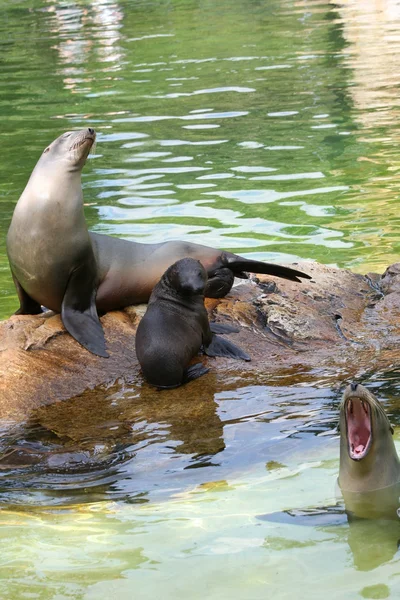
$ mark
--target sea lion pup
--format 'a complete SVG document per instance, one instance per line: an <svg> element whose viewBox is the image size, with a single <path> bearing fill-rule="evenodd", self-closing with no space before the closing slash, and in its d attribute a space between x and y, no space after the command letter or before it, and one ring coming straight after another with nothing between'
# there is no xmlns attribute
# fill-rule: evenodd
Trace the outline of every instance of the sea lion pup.
<svg viewBox="0 0 400 600"><path fill-rule="evenodd" d="M68 332L88 350L100 356L107 357L104 333L97 314L95 301L99 280L97 266L83 211L83 199L81 183L81 171L96 137L95 130L88 128L80 131L64 133L47 147L36 165L26 186L16 206L7 236L7 252L14 281L20 302L20 308L16 314L36 314L41 312L41 305L60 313L63 323Z"/></svg>
<svg viewBox="0 0 400 600"><path fill-rule="evenodd" d="M207 280L206 271L199 261L190 258L186 258L178 261L169 267L153 290L148 305L147 311L139 324L136 335L136 353L145 379L151 384L160 388L173 388L207 373L209 369L205 368L201 363L188 367L190 360L197 355L202 346L208 356L225 356L250 360L247 354L230 342L212 333L204 303L204 292ZM214 331L229 333L236 329L220 324L215 324Z"/></svg>
<svg viewBox="0 0 400 600"><path fill-rule="evenodd" d="M340 465L338 482L345 501L346 511L352 515L365 518L398 518L400 477L400 463L392 437L393 429L382 406L372 393L360 384L353 383L346 387L340 409Z"/></svg>
<svg viewBox="0 0 400 600"><path fill-rule="evenodd" d="M291 268L247 259L234 254L209 247L182 241L174 241L155 244L141 244L88 232L83 211L83 198L81 184L81 172L96 135L93 129L89 128L75 132L67 132L59 137L44 150L16 206L7 237L7 249L10 265L20 302L19 314L36 314L41 312L41 305L61 313L62 320L69 333L88 350L100 356L107 356L103 331L96 311L105 312L148 301L153 288L167 268L179 259L189 257L200 260L209 277L205 293L207 297L223 297L230 291L235 277L247 278L247 271L269 274L300 282L301 278L311 279L309 275Z"/></svg>

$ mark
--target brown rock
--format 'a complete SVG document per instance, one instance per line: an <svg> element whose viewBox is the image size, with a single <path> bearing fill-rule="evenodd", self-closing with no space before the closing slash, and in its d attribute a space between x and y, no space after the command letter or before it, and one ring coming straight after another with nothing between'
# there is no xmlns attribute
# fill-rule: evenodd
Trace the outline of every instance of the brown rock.
<svg viewBox="0 0 400 600"><path fill-rule="evenodd" d="M303 263L295 266L312 275L313 279L299 284L266 276L242 282L233 289L226 299L205 301L211 319L240 324L240 332L229 337L253 357L250 363L225 359L198 358L211 367L212 373L189 385L201 389L212 381L215 392L248 383L267 384L277 377L282 385L303 382L333 384L343 383L370 371L392 368L400 363L400 264L392 265L381 278L375 275L364 276L314 263ZM134 349L134 333L145 307L140 306L109 313L101 319L105 332L110 358L105 359L90 354L65 332L59 316L51 313L35 316L14 316L0 324L0 413L3 420L23 420L36 408L75 396L102 384L108 386L119 380L141 386L142 380ZM181 392L175 391L169 396L171 403L175 396L180 398Z"/></svg>

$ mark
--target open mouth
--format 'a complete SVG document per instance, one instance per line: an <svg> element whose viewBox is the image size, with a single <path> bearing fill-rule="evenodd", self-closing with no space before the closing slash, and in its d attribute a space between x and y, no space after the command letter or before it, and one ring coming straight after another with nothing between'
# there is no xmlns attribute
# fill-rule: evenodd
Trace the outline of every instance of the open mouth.
<svg viewBox="0 0 400 600"><path fill-rule="evenodd" d="M368 402L356 397L347 399L345 409L347 429L347 434L349 454L350 458L354 460L361 460L367 455L371 444L372 438L371 410Z"/></svg>

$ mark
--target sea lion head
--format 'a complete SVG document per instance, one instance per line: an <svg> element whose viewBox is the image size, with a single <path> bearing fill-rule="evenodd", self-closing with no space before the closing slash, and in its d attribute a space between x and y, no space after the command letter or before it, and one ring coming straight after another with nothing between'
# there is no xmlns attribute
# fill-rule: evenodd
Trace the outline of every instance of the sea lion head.
<svg viewBox="0 0 400 600"><path fill-rule="evenodd" d="M400 477L400 464L392 437L393 429L382 406L375 396L360 384L352 383L345 389L340 407L340 459L339 486L344 490L362 492L382 488L397 482Z"/></svg>
<svg viewBox="0 0 400 600"><path fill-rule="evenodd" d="M164 280L166 284L181 296L191 296L204 295L204 291L207 280L207 274L200 261L190 258L186 258L179 260L167 269L164 276Z"/></svg>
<svg viewBox="0 0 400 600"><path fill-rule="evenodd" d="M64 133L54 140L50 145L46 147L41 156L40 163L47 163L49 162L63 164L68 166L69 170L81 170L85 163L89 153L96 139L96 133L94 129L90 128L86 128L78 131L71 131Z"/></svg>

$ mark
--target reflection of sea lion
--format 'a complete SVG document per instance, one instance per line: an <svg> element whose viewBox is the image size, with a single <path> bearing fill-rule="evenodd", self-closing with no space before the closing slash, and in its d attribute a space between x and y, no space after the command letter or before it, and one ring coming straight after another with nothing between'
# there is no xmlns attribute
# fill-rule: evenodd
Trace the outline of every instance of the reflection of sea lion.
<svg viewBox="0 0 400 600"><path fill-rule="evenodd" d="M151 386L124 383L88 390L82 395L35 409L21 426L0 432L0 469L1 473L0 498L10 504L19 504L42 505L44 500L49 505L95 502L102 500L119 499L142 502L150 498L161 500L200 482L197 467L220 467L220 460L213 460L213 456L224 450L224 430L215 396L217 384L211 373L207 379L192 382L190 393L193 401L188 402L187 389L181 387L157 394ZM173 461L175 469L171 470L170 460L165 460L166 452ZM223 389L235 389L235 381L228 385ZM129 475L134 469L135 477Z"/></svg>
<svg viewBox="0 0 400 600"><path fill-rule="evenodd" d="M107 356L103 331L97 315L95 300L99 281L96 260L84 217L81 181L81 171L95 139L95 131L89 128L76 132L68 132L59 137L44 150L16 206L7 237L7 250L13 276L20 302L19 314L36 314L41 312L41 305L61 313L63 323L72 336L90 351L101 356Z"/></svg>
<svg viewBox="0 0 400 600"><path fill-rule="evenodd" d="M83 211L81 180L81 171L95 138L95 131L89 128L78 132L68 132L59 137L44 150L16 206L7 238L7 250L20 304L19 314L35 314L41 312L41 305L61 313L64 326L84 347L101 356L107 356L103 332L95 308L103 312L148 300L154 286L168 267L180 258L191 257L200 260L207 272L209 278L205 292L208 297L222 297L230 291L235 276L246 278L246 271L269 274L295 281L311 277L301 272L287 267L250 260L233 254L205 246L178 241L155 244L140 244L88 232Z"/></svg>
<svg viewBox="0 0 400 600"><path fill-rule="evenodd" d="M210 328L207 312L204 306L204 291L207 280L206 271L200 262L191 258L186 258L178 261L169 267L153 290L146 313L139 324L136 335L136 353L144 375L148 382L158 387L168 388L175 387L202 375L209 370L199 363L187 368L190 361L199 351L202 346L209 356L227 356L249 360L248 356L230 342L213 334ZM223 326L218 326L220 332L224 331ZM226 332L233 331L227 328Z"/></svg>
<svg viewBox="0 0 400 600"><path fill-rule="evenodd" d="M344 497L347 512L356 516L367 518L389 517L398 518L397 511L399 504L400 463L392 437L393 431L386 414L378 400L364 386L357 384L352 384L345 389L340 409L340 466L338 482Z"/></svg>

